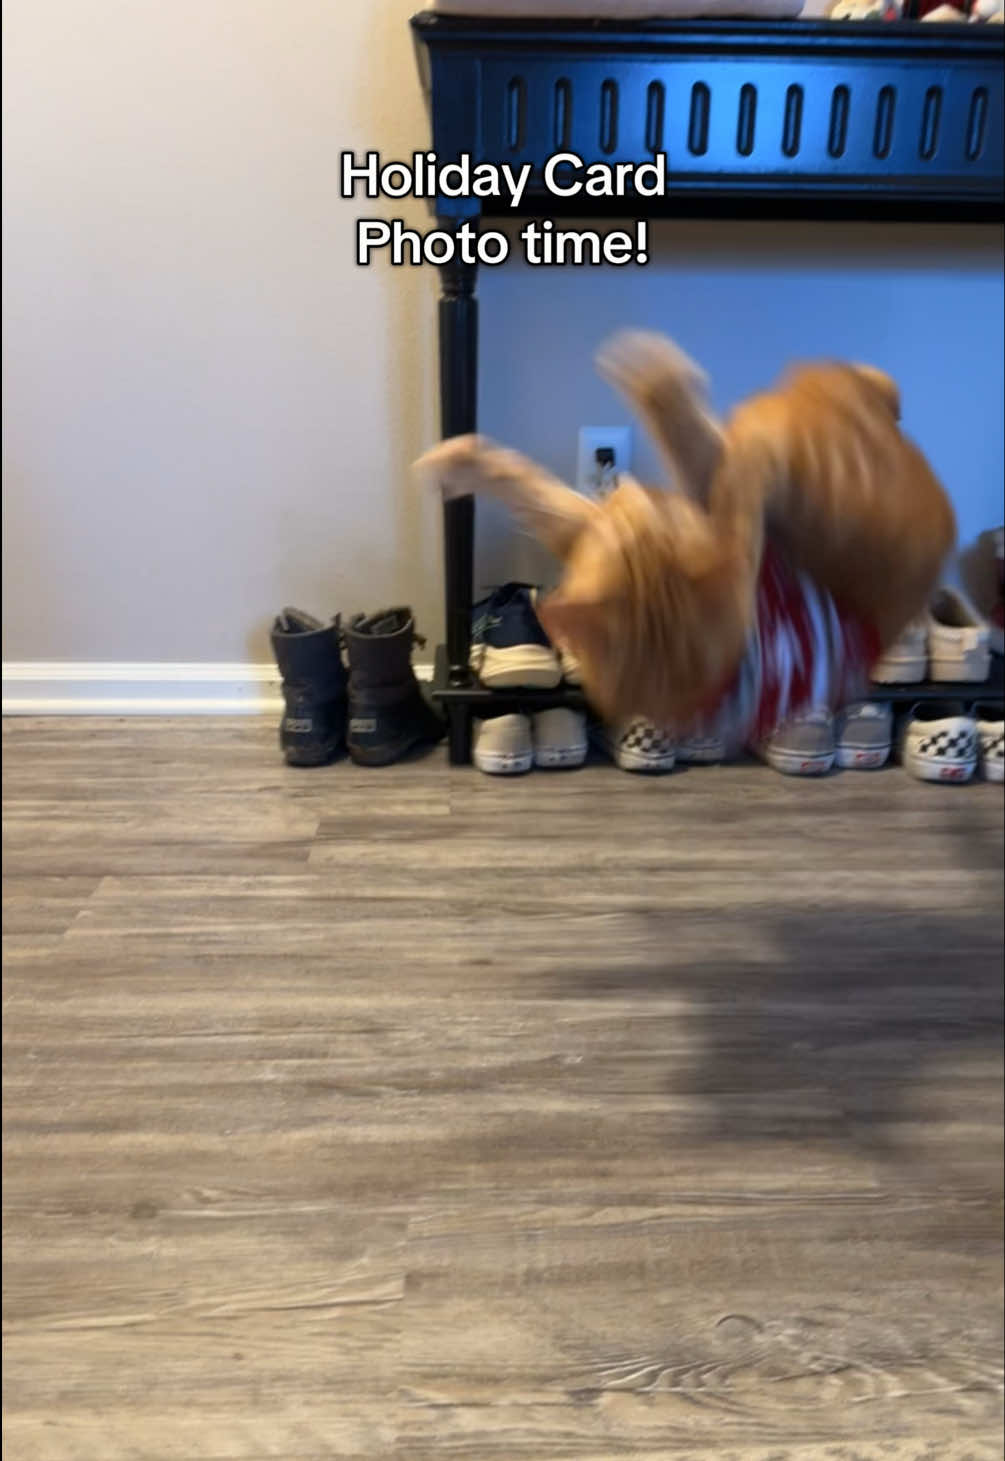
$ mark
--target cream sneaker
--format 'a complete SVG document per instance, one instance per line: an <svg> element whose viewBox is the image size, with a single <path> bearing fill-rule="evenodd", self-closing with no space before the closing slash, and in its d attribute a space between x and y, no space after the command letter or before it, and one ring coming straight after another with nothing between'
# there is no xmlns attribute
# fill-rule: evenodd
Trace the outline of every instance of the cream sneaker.
<svg viewBox="0 0 1005 1461"><path fill-rule="evenodd" d="M874 683L887 684L917 683L925 679L927 668L928 623L925 617L910 623L874 666L870 676Z"/></svg>
<svg viewBox="0 0 1005 1461"><path fill-rule="evenodd" d="M533 759L539 768L579 767L583 764L587 756L588 744L585 715L565 707L557 707L534 713L532 721Z"/></svg>
<svg viewBox="0 0 1005 1461"><path fill-rule="evenodd" d="M954 588L943 588L935 596L930 606L928 620L929 678L934 681L949 682L984 682L990 672L990 651L988 626L962 593Z"/></svg>
<svg viewBox="0 0 1005 1461"><path fill-rule="evenodd" d="M529 771L535 763L530 720L525 714L513 713L475 721L472 749L472 760L476 767L484 773L494 775L512 775Z"/></svg>

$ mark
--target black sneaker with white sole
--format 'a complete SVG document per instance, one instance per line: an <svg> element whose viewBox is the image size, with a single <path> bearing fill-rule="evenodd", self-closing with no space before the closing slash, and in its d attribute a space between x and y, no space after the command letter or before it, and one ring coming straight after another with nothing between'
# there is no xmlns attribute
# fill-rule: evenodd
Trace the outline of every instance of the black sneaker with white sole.
<svg viewBox="0 0 1005 1461"><path fill-rule="evenodd" d="M474 606L472 613L472 638L469 663L472 670L487 688L555 688L564 674L559 657L538 619L535 608L535 592L530 586L518 583L508 583Z"/></svg>

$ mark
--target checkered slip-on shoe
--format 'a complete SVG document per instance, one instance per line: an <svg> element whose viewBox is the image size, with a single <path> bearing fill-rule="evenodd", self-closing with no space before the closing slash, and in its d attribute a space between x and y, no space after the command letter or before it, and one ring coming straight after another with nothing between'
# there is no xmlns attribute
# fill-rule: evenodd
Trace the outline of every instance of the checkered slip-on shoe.
<svg viewBox="0 0 1005 1461"><path fill-rule="evenodd" d="M933 682L984 682L990 673L990 639L988 626L964 595L955 589L943 588L935 595L929 610L928 633L929 677Z"/></svg>
<svg viewBox="0 0 1005 1461"><path fill-rule="evenodd" d="M889 759L892 743L893 716L890 706L866 702L860 702L844 707L835 720L836 764L843 769L869 770L881 768Z"/></svg>
<svg viewBox="0 0 1005 1461"><path fill-rule="evenodd" d="M929 781L962 782L970 780L976 768L978 753L978 739L976 722L959 701L932 701L915 705L906 722L901 749L901 761L907 771L919 779Z"/></svg>
<svg viewBox="0 0 1005 1461"><path fill-rule="evenodd" d="M824 775L832 769L836 756L833 715L825 708L812 708L792 717L756 748L760 757L775 770L785 775L808 776Z"/></svg>
<svg viewBox="0 0 1005 1461"><path fill-rule="evenodd" d="M529 717L522 714L507 714L475 721L472 749L472 760L478 769L489 775L513 775L530 771L534 762L533 744Z"/></svg>
<svg viewBox="0 0 1005 1461"><path fill-rule="evenodd" d="M665 774L673 769L676 758L676 747L673 739L644 718L635 718L616 728L600 724L594 726L591 733L596 746L612 759L619 769L629 772L649 774Z"/></svg>
<svg viewBox="0 0 1005 1461"><path fill-rule="evenodd" d="M533 714L532 733L535 766L550 769L578 767L585 762L588 750L588 742L585 715L565 707L556 707Z"/></svg>
<svg viewBox="0 0 1005 1461"><path fill-rule="evenodd" d="M978 743L979 765L985 780L1000 783L1005 781L1005 721L1001 705L979 704L973 707Z"/></svg>

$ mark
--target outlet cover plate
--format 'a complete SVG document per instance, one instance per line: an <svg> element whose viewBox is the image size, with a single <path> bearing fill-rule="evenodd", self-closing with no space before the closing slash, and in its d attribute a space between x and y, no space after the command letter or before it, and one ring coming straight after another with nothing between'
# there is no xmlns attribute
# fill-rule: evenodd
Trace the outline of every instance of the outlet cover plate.
<svg viewBox="0 0 1005 1461"><path fill-rule="evenodd" d="M598 495L601 481L597 466L596 452L604 448L610 448L614 454L613 472L618 476L630 471L631 439L631 426L596 427L592 425L579 428L578 443L576 485L578 491L584 495L594 497Z"/></svg>

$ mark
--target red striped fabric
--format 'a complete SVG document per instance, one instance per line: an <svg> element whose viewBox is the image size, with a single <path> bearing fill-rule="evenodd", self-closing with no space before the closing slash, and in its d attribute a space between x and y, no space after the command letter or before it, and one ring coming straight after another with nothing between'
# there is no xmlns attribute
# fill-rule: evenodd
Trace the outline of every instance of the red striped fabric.
<svg viewBox="0 0 1005 1461"><path fill-rule="evenodd" d="M815 705L833 709L865 694L871 666L878 657L880 646L876 632L854 615L838 606L831 596L794 569L780 552L770 545L765 550L757 591L757 625L760 661L759 690L750 739L758 740L769 735L789 718Z"/></svg>

